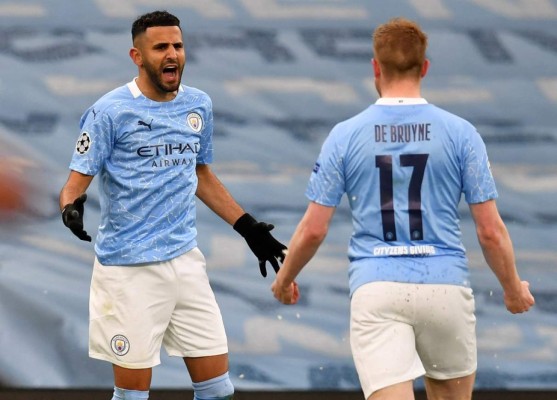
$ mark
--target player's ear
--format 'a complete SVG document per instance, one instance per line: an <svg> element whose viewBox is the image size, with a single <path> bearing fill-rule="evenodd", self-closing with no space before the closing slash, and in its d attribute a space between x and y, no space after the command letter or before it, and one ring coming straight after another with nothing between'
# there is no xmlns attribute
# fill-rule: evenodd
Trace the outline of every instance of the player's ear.
<svg viewBox="0 0 557 400"><path fill-rule="evenodd" d="M374 73L374 77L377 78L381 75L381 72L379 62L374 58L372 58L371 62L373 67Z"/></svg>
<svg viewBox="0 0 557 400"><path fill-rule="evenodd" d="M141 67L143 63L142 58L141 52L136 47L132 47L129 52L130 57L134 63L135 64L139 67Z"/></svg>
<svg viewBox="0 0 557 400"><path fill-rule="evenodd" d="M421 78L425 77L428 71L430 65L430 61L427 59L425 59L423 65L422 64L422 69L420 75Z"/></svg>

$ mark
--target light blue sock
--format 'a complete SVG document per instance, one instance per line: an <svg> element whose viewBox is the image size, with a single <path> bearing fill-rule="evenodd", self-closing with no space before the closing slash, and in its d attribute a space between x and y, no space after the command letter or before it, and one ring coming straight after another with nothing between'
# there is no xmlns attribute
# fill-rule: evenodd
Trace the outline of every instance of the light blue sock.
<svg viewBox="0 0 557 400"><path fill-rule="evenodd" d="M227 371L225 374L202 382L192 383L192 386L194 390L194 400L230 400L233 398L234 388L229 378L229 374Z"/></svg>
<svg viewBox="0 0 557 400"><path fill-rule="evenodd" d="M149 398L149 391L144 391L132 390L122 389L118 387L114 387L114 392L112 400L145 400Z"/></svg>

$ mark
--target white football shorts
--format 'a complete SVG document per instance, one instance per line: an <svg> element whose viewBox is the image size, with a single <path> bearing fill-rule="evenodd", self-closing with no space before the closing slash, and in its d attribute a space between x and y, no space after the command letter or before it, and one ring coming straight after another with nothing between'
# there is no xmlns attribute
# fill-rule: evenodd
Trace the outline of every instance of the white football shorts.
<svg viewBox="0 0 557 400"><path fill-rule="evenodd" d="M467 376L476 371L477 363L475 304L471 288L452 285L428 284L414 284L390 282L372 282L359 287L351 298L351 345L354 361L366 400L373 392L391 385L411 380L423 375L438 380L443 380Z"/></svg>
<svg viewBox="0 0 557 400"><path fill-rule="evenodd" d="M197 247L184 254L168 261L130 266L103 266L95 259L92 278L90 298L89 357L107 361L125 368L136 369L149 368L160 364L160 349L162 343L170 356L191 357L198 357L224 354L228 352L226 335L221 314L207 276L204 256Z"/></svg>

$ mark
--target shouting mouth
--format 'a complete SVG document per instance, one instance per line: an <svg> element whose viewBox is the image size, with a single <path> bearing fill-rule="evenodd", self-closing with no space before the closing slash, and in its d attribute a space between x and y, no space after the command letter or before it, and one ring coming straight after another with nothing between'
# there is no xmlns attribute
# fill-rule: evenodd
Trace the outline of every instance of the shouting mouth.
<svg viewBox="0 0 557 400"><path fill-rule="evenodd" d="M168 65L163 68L163 79L167 82L175 82L179 77L179 71L178 66L174 65Z"/></svg>

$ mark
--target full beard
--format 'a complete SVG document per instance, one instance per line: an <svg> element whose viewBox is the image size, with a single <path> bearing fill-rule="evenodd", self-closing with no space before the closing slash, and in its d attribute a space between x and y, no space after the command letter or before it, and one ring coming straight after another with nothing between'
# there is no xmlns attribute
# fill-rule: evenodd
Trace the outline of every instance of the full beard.
<svg viewBox="0 0 557 400"><path fill-rule="evenodd" d="M151 81L161 92L165 92L169 93L174 92L178 90L180 86L182 73L183 71L183 67L176 71L177 79L175 83L168 83L163 81L161 72L156 68L149 65L143 65Z"/></svg>

